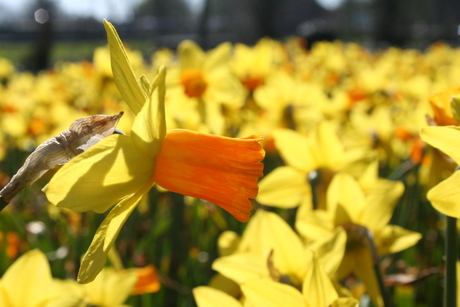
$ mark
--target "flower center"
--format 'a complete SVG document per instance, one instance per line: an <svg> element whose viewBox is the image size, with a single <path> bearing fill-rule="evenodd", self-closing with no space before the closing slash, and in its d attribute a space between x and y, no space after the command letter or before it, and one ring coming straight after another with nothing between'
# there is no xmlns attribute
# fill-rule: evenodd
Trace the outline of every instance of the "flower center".
<svg viewBox="0 0 460 307"><path fill-rule="evenodd" d="M368 243L368 236L367 231L368 231L364 226L356 224L350 222L342 225L341 225L345 230L347 234L347 236L346 251L350 251L355 250L359 248L363 248L367 247Z"/></svg>
<svg viewBox="0 0 460 307"><path fill-rule="evenodd" d="M207 84L205 80L201 71L194 69L186 69L182 74L180 78L180 82L184 87L184 91L187 96L192 97L201 97L206 90Z"/></svg>
<svg viewBox="0 0 460 307"><path fill-rule="evenodd" d="M301 289L302 281L298 279L295 275L291 274L282 274L275 266L273 262L273 254L274 250L272 249L267 259L267 266L272 280L281 283L290 285L300 290Z"/></svg>
<svg viewBox="0 0 460 307"><path fill-rule="evenodd" d="M263 78L259 77L249 76L248 74L242 81L242 83L248 90L253 91L259 86L264 84L264 82Z"/></svg>

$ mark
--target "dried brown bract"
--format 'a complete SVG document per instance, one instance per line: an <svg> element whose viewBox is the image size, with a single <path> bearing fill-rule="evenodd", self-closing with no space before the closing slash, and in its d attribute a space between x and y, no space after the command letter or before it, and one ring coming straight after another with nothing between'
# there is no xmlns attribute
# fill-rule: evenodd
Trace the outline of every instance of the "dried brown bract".
<svg viewBox="0 0 460 307"><path fill-rule="evenodd" d="M28 186L40 178L44 173L58 165L63 165L79 154L85 151L90 147L108 136L114 133L117 124L124 112L121 112L113 116L97 115L85 117L75 120L71 125L69 129L46 141L40 145L29 155L24 164L12 178L8 184L0 191L0 210L4 208L11 200L15 196Z"/></svg>

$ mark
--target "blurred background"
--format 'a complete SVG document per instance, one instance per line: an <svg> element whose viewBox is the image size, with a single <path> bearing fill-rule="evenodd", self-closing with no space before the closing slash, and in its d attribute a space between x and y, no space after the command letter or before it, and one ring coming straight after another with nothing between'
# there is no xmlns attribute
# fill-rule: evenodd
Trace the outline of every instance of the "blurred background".
<svg viewBox="0 0 460 307"><path fill-rule="evenodd" d="M450 0L107 0L0 0L0 56L9 59L20 73L0 79L0 107L0 117L0 157L3 149L5 156L0 159L0 186L4 186L21 165L35 143L25 142L51 133L64 118L85 114L112 114L121 100L111 79L102 73L102 69L89 66L96 48L107 44L106 35L102 22L104 18L113 23L125 44L135 51L141 51L147 64L155 51L163 47L174 49L184 39L193 39L206 50L226 41L253 45L261 38L270 37L282 42L291 37L301 37L307 49L317 41L334 40L358 43L373 52L393 46L424 51L435 42L443 42L453 47L460 47L460 1ZM217 238L226 229L241 234L245 226L215 206L195 200L188 200L177 194L168 194L152 189L143 211L134 211L119 237L118 250L126 267L154 264L158 269L162 289L156 294L131 297L131 305L156 306L194 306L191 288L207 284L214 273L210 265L218 256ZM392 103L404 101L404 122L396 122L389 128L387 150L392 152L391 141L399 130L403 146L407 149L418 141L419 122L412 119L426 111L412 107L427 104L428 95L450 85L458 86L460 75L457 52L439 44L426 59L420 53L408 51L394 52L377 64L378 56L369 56L353 46L345 53L340 45L322 50L326 57L316 59L319 63L308 77L321 85L319 97L329 104L333 87L363 110L362 105L369 105L369 126L373 128L378 113ZM4 273L20 252L35 248L45 251L52 264L53 277L75 278L81 256L86 250L103 216L91 213L81 215L49 209L41 189L49 179L48 175L40 182L29 187L14 206L9 206L11 213L0 214L0 241L2 231L8 244L16 248L10 257L5 257L7 244L0 245L0 273ZM442 276L431 272L439 272L443 264L444 219L426 201L424 188L418 180L419 165L406 169L408 158L394 154L397 160L381 175L397 177L406 184L406 192L395 212L391 222L423 234L423 239L414 248L395 255L386 273L417 271L423 273L413 286L392 290L400 306L434 306L440 302L442 294ZM264 160L266 173L283 164L279 155L273 153ZM348 73L340 65L336 72L323 63L337 55L340 63L350 63ZM283 216L292 226L295 212L282 209ZM386 129L380 137L374 130L370 135L375 140L386 140ZM308 70L300 66L296 73L306 78ZM139 62L139 71L147 71L149 66ZM291 117L293 105L287 105L286 114ZM37 72L44 69L50 70L36 75L21 72ZM348 118L350 110L344 109L343 118Z"/></svg>
<svg viewBox="0 0 460 307"><path fill-rule="evenodd" d="M149 54L159 46L174 48L184 39L193 39L206 49L225 41L253 44L262 37L270 37L281 40L290 36L298 36L306 39L309 47L314 41L337 39L356 42L373 50L393 46L423 50L434 42L441 41L453 46L459 45L460 23L460 2L453 0L247 0L222 1L218 0L66 0L0 0L0 56L12 60L20 69L37 70L49 67L57 60L82 60L90 58L95 46L105 45L105 34L102 24L104 18L114 23L123 39L133 48Z"/></svg>

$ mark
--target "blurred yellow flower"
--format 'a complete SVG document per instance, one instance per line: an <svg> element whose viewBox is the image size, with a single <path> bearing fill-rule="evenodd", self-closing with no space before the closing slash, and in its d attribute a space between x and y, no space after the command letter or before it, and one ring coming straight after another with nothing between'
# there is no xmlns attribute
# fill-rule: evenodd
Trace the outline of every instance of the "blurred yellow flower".
<svg viewBox="0 0 460 307"><path fill-rule="evenodd" d="M456 171L452 175L429 190L427 194L427 197L435 209L444 214L453 217L460 218L460 208L458 200L460 195L460 189L458 183L460 179L460 172ZM432 146L440 150L454 161L458 166L460 162L460 152L457 145L460 140L460 127L456 126L430 126L428 127L423 127L420 131L420 135L423 140Z"/></svg>
<svg viewBox="0 0 460 307"><path fill-rule="evenodd" d="M319 244L306 248L298 236L283 219L274 213L259 210L250 221L237 248L234 253L228 256L218 258L213 264L213 269L241 285L246 300L250 300L253 295L256 302L259 296L265 296L267 300L272 300L276 297L280 299L290 299L278 294L262 290L268 280L270 287L272 282L287 285L273 287L285 287L289 285L288 289L293 288L294 296L303 297L297 289L302 289L305 300L304 306L328 306L337 299L338 295L329 276L334 275L341 262L345 249L346 236L343 230L326 237ZM245 290L245 283L251 283L253 289L259 291L257 295L250 290L248 295Z"/></svg>
<svg viewBox="0 0 460 307"><path fill-rule="evenodd" d="M320 209L311 211L310 214L303 214L296 222L296 227L300 234L308 241L314 241L331 234L334 229L339 226L343 227L347 233L347 245L344 257L336 275L336 279L341 279L353 272L361 279L366 286L368 292L375 304L379 306L383 304L376 277L373 267L377 260L369 244L375 244L379 254L395 253L414 245L421 238L421 234L407 230L395 225L387 225L391 218L393 209L405 189L401 182L381 182L382 187L371 191L366 195L355 179L346 173L341 172L335 175L327 191L327 210ZM373 242L369 242L370 235Z"/></svg>
<svg viewBox="0 0 460 307"><path fill-rule="evenodd" d="M281 43L268 38L263 38L258 41L255 46L251 47L240 43L235 44L233 56L229 66L248 91L253 91L266 82L266 78L277 71L282 61L281 57L282 51Z"/></svg>
<svg viewBox="0 0 460 307"><path fill-rule="evenodd" d="M63 306L76 307L85 306L83 299L72 287L62 287L61 280L53 280L48 261L43 253L38 250L32 250L23 255L10 266L0 281L0 306L5 307L40 307Z"/></svg>
<svg viewBox="0 0 460 307"><path fill-rule="evenodd" d="M434 120L435 125L439 126L458 125L458 123L454 116L452 112L451 107L452 96L459 95L460 93L460 87L450 87L440 92L435 94L428 97L429 102L433 111L434 116L433 120Z"/></svg>
<svg viewBox="0 0 460 307"><path fill-rule="evenodd" d="M84 298L87 304L91 306L106 307L118 307L127 306L123 304L127 300L135 286L138 279L138 275L136 269L132 269L117 271L112 268L104 268L98 276L90 283L81 285Z"/></svg>
<svg viewBox="0 0 460 307"><path fill-rule="evenodd" d="M346 149L337 135L332 124L328 122L321 122L307 137L295 131L286 129L278 129L274 131L275 144L279 151L281 156L287 165L278 167L262 179L259 185L259 193L257 201L265 205L286 208L291 208L303 204L312 208L312 191L308 176L313 170L318 172L318 183L315 188L316 204L317 208L324 208L325 204L324 197L327 187L335 172L340 170L355 174L359 174L364 168L370 155L370 151L363 149Z"/></svg>
<svg viewBox="0 0 460 307"><path fill-rule="evenodd" d="M223 307L242 307L243 305L236 299L228 294L224 292L211 287L205 286L200 286L193 289L193 294L198 307L214 307L217 305Z"/></svg>
<svg viewBox="0 0 460 307"><path fill-rule="evenodd" d="M195 43L191 41L183 41L178 47L178 65L169 71L167 83L169 108L173 110L180 110L181 112L176 112L178 117L182 111L186 112L188 118L184 119L177 117L178 127L183 129L187 121L195 115L198 119L198 123L195 123L195 127L202 130L208 127L211 132L218 134L225 134L225 119L222 112L222 108L229 108L233 113L244 103L244 92L242 86L237 78L232 74L228 65L231 54L231 43L224 43L206 53Z"/></svg>

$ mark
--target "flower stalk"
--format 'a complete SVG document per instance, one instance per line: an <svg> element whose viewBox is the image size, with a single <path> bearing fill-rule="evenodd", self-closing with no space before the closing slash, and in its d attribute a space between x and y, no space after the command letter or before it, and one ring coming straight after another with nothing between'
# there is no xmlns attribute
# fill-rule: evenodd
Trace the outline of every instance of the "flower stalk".
<svg viewBox="0 0 460 307"><path fill-rule="evenodd" d="M457 266L456 268L457 256L457 227L456 229L457 218L446 216L446 220L447 224L445 240L445 253L446 263L445 267L444 290L444 307L453 307L457 306L457 283L456 274Z"/></svg>
<svg viewBox="0 0 460 307"><path fill-rule="evenodd" d="M389 307L390 305L389 299L384 283L382 274L380 270L379 259L379 257L377 249L372 232L368 229L366 227L365 235L367 242L367 244L371 253L373 261L373 269L378 283L379 289L381 293L384 307Z"/></svg>

